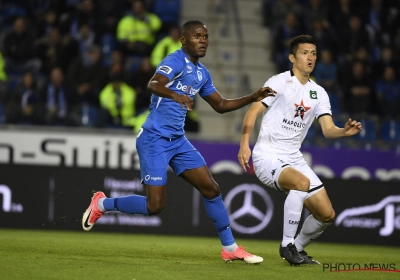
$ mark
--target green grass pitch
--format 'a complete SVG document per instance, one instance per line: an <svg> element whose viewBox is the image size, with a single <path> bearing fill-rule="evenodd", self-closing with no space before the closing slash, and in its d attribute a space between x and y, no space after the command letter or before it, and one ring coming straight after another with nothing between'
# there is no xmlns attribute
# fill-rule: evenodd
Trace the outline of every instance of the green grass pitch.
<svg viewBox="0 0 400 280"><path fill-rule="evenodd" d="M247 265L240 261L226 264L220 257L221 248L217 237L213 238L109 233L90 232L48 231L0 229L0 280L39 279L95 279L125 279L130 280L153 279L241 279L289 279L293 280L332 279L400 279L400 272L367 271L331 272L327 269L323 270L323 265L292 267L278 256L279 241L273 241L246 239L237 239L237 243L243 245L250 252L264 257L264 263L257 265ZM372 263L381 264L394 264L396 270L400 271L400 247L389 247L333 244L315 242L307 248L308 253L324 264L347 263L364 265Z"/></svg>

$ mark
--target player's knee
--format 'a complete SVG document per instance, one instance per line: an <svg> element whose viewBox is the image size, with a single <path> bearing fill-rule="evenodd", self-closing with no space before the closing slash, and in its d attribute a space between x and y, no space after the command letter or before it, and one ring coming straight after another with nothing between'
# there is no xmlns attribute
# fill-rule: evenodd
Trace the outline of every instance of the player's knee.
<svg viewBox="0 0 400 280"><path fill-rule="evenodd" d="M327 214L320 218L320 221L324 223L332 223L334 221L335 217L335 212L332 208Z"/></svg>
<svg viewBox="0 0 400 280"><path fill-rule="evenodd" d="M198 187L198 189L202 195L204 197L207 199L213 199L219 196L220 194L220 190L219 185L215 182L213 181L208 184L206 184L200 187Z"/></svg>
<svg viewBox="0 0 400 280"><path fill-rule="evenodd" d="M147 206L148 214L151 215L155 215L160 213L164 209L165 203L161 202L162 201L150 202L150 204L148 200Z"/></svg>
<svg viewBox="0 0 400 280"><path fill-rule="evenodd" d="M219 196L220 195L220 191L219 188L217 189L212 189L202 192L203 197L205 197L207 199L213 199Z"/></svg>

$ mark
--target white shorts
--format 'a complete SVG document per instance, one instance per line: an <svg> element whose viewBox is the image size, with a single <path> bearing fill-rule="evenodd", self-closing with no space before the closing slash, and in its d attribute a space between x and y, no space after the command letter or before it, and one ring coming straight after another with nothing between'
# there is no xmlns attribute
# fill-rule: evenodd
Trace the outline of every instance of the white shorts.
<svg viewBox="0 0 400 280"><path fill-rule="evenodd" d="M279 191L284 192L279 185L278 179L283 169L289 167L293 167L304 175L309 178L310 182L310 188L307 195L306 199L319 191L324 187L322 182L314 172L307 164L305 160L301 157L293 161L283 158L273 156L269 156L266 158L253 162L254 170L256 175L261 182L267 186L278 190Z"/></svg>

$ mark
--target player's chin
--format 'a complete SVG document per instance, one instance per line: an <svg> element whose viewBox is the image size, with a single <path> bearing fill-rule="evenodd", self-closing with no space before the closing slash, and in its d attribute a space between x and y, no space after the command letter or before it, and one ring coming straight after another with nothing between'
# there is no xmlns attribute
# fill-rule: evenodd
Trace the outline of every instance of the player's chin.
<svg viewBox="0 0 400 280"><path fill-rule="evenodd" d="M197 52L197 56L200 57L204 57L206 54L206 49L201 49Z"/></svg>

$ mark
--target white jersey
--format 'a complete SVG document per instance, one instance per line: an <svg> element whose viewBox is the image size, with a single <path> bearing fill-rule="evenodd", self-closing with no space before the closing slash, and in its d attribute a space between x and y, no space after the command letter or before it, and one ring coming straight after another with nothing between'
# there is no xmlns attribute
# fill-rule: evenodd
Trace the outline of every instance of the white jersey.
<svg viewBox="0 0 400 280"><path fill-rule="evenodd" d="M295 158L301 156L300 147L314 119L328 114L331 115L331 108L329 98L327 92L320 86L310 79L305 85L302 85L294 75L292 71L287 71L274 76L267 80L264 86L268 86L277 92L276 97L266 97L261 102L269 107L263 113L261 126L257 142L254 147L252 156L254 162L263 158L271 154Z"/></svg>

